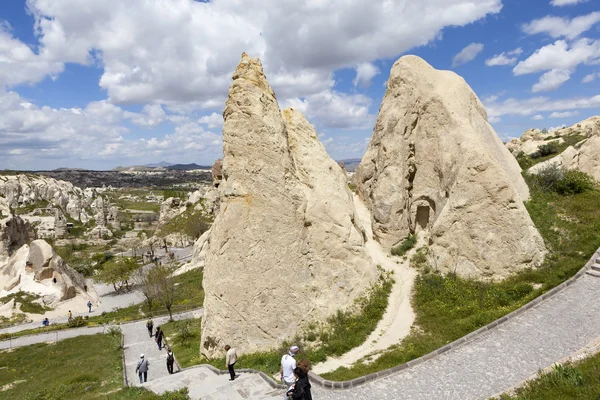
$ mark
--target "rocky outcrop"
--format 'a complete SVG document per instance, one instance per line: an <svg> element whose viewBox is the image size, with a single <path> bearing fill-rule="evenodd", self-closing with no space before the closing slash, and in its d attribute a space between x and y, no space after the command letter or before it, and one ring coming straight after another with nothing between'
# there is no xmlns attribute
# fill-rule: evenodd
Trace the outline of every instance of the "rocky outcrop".
<svg viewBox="0 0 600 400"><path fill-rule="evenodd" d="M177 198L170 197L163 202L161 204L159 218L159 226L167 222L184 211L185 211L185 204L182 209L182 203L181 199Z"/></svg>
<svg viewBox="0 0 600 400"><path fill-rule="evenodd" d="M18 216L13 216L0 220L0 265L18 249L36 238L34 230L29 223Z"/></svg>
<svg viewBox="0 0 600 400"><path fill-rule="evenodd" d="M370 286L377 276L376 269L365 250L362 229L357 222L351 196L342 170L327 154L313 129L297 111L291 110L281 112L273 92L265 78L260 61L244 55L235 72L224 112L222 180L219 185L220 209L206 241L206 259L203 284L206 294L202 331L201 352L209 357L219 354L225 342L233 343L245 352L269 349L294 336L306 324L314 320L322 321L336 312L347 307ZM201 254L203 243L198 249Z"/></svg>
<svg viewBox="0 0 600 400"><path fill-rule="evenodd" d="M392 69L371 141L354 178L359 195L372 211L372 228L377 239L388 248L400 243L412 233L423 235L427 239L436 268L444 272L455 272L462 276L491 279L501 279L518 270L539 265L545 254L543 241L530 218L523 204L529 193L518 164L489 125L485 108L464 80L453 72L436 70L416 56L405 56L396 61Z"/></svg>
<svg viewBox="0 0 600 400"><path fill-rule="evenodd" d="M80 294L94 301L99 300L92 286L88 286L83 276L68 266L62 258L56 254L50 245L43 240L35 240L29 245L24 245L13 254L8 261L0 270L0 292L15 292L20 290L36 294L43 297L43 302L48 305L54 305L59 302L71 299Z"/></svg>
<svg viewBox="0 0 600 400"><path fill-rule="evenodd" d="M212 174L213 184L216 187L218 187L220 183L223 178L222 170L222 166L223 160L221 159L217 159L213 165L211 171Z"/></svg>

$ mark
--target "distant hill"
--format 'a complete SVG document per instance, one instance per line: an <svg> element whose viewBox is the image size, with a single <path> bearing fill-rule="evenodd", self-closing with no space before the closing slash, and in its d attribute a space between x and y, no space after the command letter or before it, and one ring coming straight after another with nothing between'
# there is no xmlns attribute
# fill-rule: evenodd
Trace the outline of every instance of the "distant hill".
<svg viewBox="0 0 600 400"><path fill-rule="evenodd" d="M203 166L193 163L189 164L177 164L171 165L166 167L166 169L171 170L190 170L207 169L211 169L211 166Z"/></svg>
<svg viewBox="0 0 600 400"><path fill-rule="evenodd" d="M169 167L175 165L175 163L173 163L165 161L161 161L161 162L143 165L143 167L155 168L160 167Z"/></svg>
<svg viewBox="0 0 600 400"><path fill-rule="evenodd" d="M347 171L352 172L357 168L361 161L361 159L359 158L353 158L351 159L337 160L338 163L343 162L344 163L344 167Z"/></svg>

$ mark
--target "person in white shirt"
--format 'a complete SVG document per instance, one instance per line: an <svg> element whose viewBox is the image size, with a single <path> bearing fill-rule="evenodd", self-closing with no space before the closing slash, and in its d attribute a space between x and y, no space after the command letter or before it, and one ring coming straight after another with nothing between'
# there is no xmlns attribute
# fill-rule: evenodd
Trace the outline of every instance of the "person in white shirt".
<svg viewBox="0 0 600 400"><path fill-rule="evenodd" d="M235 376L234 366L237 361L237 354L236 349L228 345L227 345L223 348L227 351L226 356L226 365L228 369L230 374L230 379L228 380L232 381L235 379L236 375Z"/></svg>
<svg viewBox="0 0 600 400"><path fill-rule="evenodd" d="M282 384L284 384L289 387L294 383L295 379L294 370L296 367L296 363L295 356L299 350L299 346L290 346L289 353L284 355L281 360L281 366L280 371Z"/></svg>

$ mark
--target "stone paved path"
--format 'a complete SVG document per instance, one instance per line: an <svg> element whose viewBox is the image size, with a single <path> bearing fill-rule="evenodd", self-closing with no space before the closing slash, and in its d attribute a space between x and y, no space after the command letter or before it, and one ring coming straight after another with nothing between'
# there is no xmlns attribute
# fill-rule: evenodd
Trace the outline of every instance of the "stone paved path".
<svg viewBox="0 0 600 400"><path fill-rule="evenodd" d="M597 298L600 293L600 279L585 275L566 289L513 319L473 341L416 366L352 389L335 391L313 386L313 397L320 400L359 399L461 399L486 399L521 382L537 372L540 368L544 368L578 350L600 335L600 303Z"/></svg>

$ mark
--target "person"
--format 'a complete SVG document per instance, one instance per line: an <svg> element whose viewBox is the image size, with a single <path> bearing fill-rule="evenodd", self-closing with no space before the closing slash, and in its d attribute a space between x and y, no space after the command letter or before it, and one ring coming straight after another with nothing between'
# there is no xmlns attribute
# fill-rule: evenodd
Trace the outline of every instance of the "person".
<svg viewBox="0 0 600 400"><path fill-rule="evenodd" d="M148 328L149 337L152 337L153 335L153 322L152 318L149 318L146 324L147 330Z"/></svg>
<svg viewBox="0 0 600 400"><path fill-rule="evenodd" d="M87 305L89 310L89 313L91 313L92 303L91 301L88 301Z"/></svg>
<svg viewBox="0 0 600 400"><path fill-rule="evenodd" d="M310 365L308 360L300 360L297 367L294 369L295 381L287 391L286 395L289 399L298 400L312 400L311 390L311 385L308 378L308 372L310 369Z"/></svg>
<svg viewBox="0 0 600 400"><path fill-rule="evenodd" d="M72 313L70 309L68 312L68 321L71 321L72 317Z"/></svg>
<svg viewBox="0 0 600 400"><path fill-rule="evenodd" d="M157 327L156 329L155 336L155 340L158 346L158 350L162 350L162 342L164 334L160 327Z"/></svg>
<svg viewBox="0 0 600 400"><path fill-rule="evenodd" d="M236 349L228 345L227 344L224 348L226 351L226 365L228 369L230 376L230 377L229 381L233 381L235 379L236 375L235 376L234 366L237 361L237 354Z"/></svg>
<svg viewBox="0 0 600 400"><path fill-rule="evenodd" d="M43 326L45 327L49 326L50 322L49 324L49 320L47 317L41 322L43 322Z"/></svg>
<svg viewBox="0 0 600 400"><path fill-rule="evenodd" d="M141 354L140 357L141 359L137 362L136 372L138 372L139 379L141 384L147 381L147 375L149 368L149 361L145 358L144 354Z"/></svg>
<svg viewBox="0 0 600 400"><path fill-rule="evenodd" d="M283 384L289 387L295 382L294 370L296 367L296 361L294 357L299 352L299 347L294 345L290 347L289 352L282 357L281 362L280 375L282 383Z"/></svg>
<svg viewBox="0 0 600 400"><path fill-rule="evenodd" d="M167 369L169 373L169 374L173 374L174 355L171 348L168 348L167 351L167 355L166 359Z"/></svg>

